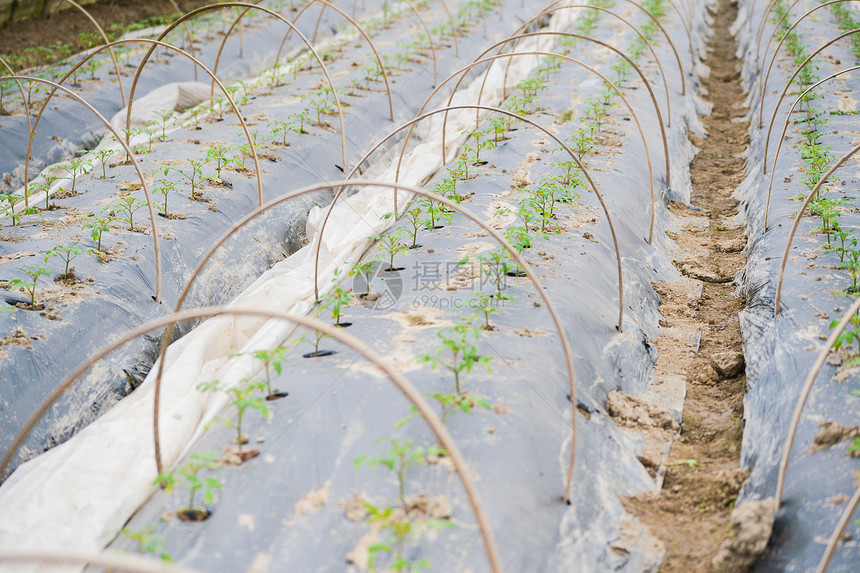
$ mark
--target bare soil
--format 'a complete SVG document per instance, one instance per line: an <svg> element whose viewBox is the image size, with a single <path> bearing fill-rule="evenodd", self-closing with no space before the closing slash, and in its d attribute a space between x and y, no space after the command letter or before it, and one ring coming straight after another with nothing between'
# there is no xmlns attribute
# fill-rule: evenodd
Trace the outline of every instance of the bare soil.
<svg viewBox="0 0 860 573"><path fill-rule="evenodd" d="M690 137L701 150L691 165L693 189L692 203L699 211L672 204L673 213L681 216L683 233L670 235L679 245L676 266L687 279L684 283L654 285L661 298L662 326L672 331L702 333L697 349L694 338L662 336L656 341L660 357L656 369L658 375L681 375L686 385L682 426L661 469L665 472L660 492L656 496L648 494L623 501L629 510L639 517L665 545L666 555L661 572L717 571L741 571L750 567L749 559L713 564L723 544L734 536L731 515L736 496L748 472L739 466L740 444L743 428L743 396L746 384L742 355L743 345L738 316L746 301L736 296L732 278L746 264L743 250L746 240L742 228L732 223L738 203L730 196L743 177L743 151L748 142L748 123L741 120L745 115L744 94L739 81L741 62L735 57L736 43L727 31L737 15L737 6L727 0L721 0L715 14L706 62L712 74L702 82L714 107L711 116L703 117L707 138Z"/></svg>
<svg viewBox="0 0 860 573"><path fill-rule="evenodd" d="M80 38L82 33L98 33L84 14L75 9L68 9L44 18L6 23L0 29L0 56L5 58L10 55L19 56L28 48L68 45L75 54L87 48ZM177 12L168 0L148 0L144 2L137 0L104 0L84 7L105 30L110 33L110 24L127 25L161 17L173 18ZM186 12L213 2L206 0L177 0L177 4ZM42 65L52 63L49 58L43 56L32 65Z"/></svg>

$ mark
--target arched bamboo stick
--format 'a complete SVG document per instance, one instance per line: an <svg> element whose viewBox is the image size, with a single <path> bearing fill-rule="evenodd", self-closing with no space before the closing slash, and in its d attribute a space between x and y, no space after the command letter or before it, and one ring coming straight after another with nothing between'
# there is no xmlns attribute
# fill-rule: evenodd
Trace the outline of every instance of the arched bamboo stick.
<svg viewBox="0 0 860 573"><path fill-rule="evenodd" d="M304 35L294 27L294 25L279 14L267 8L243 2L221 2L196 9L182 16L167 27L157 39L161 40L177 26L190 18L204 12L227 7L250 8L262 11L280 20L296 32L307 46L319 64L332 91L338 111L342 151L342 159L345 171L347 167L346 140L342 106L335 86L322 59ZM144 56L136 72L129 96L129 101L126 125L129 127L133 100L137 84L141 73L156 47L154 44ZM255 166L259 167L255 148L252 143L251 147L254 151Z"/></svg>
<svg viewBox="0 0 860 573"><path fill-rule="evenodd" d="M794 222L785 247L778 277L778 281L775 298L774 311L774 316L780 312L780 307L781 293L785 270L789 255L792 242L798 227L807 207L811 201L833 173L859 150L860 146L856 146L844 155L826 172L808 195L801 207L799 212L795 217Z"/></svg>
<svg viewBox="0 0 860 573"><path fill-rule="evenodd" d="M133 156L129 147L120 137L109 121L105 118L90 104L83 98L64 86L44 79L25 76L8 76L0 79L0 81L9 80L16 80L35 81L52 87L54 93L58 90L73 98L96 116L117 139L132 160L133 166L140 180L147 202L150 218L150 228L152 233L156 263L156 292L154 298L155 302L160 302L162 277L161 266L161 253L159 240L155 222L155 215L152 205L151 195L137 161ZM32 150L28 146L28 158ZM28 181L25 180L25 189L27 189ZM32 131L30 140L32 146ZM25 206L27 195L25 191Z"/></svg>
<svg viewBox="0 0 860 573"><path fill-rule="evenodd" d="M324 333L360 354L382 371L418 410L447 452L460 479L477 520L488 556L493 571L501 572L501 564L490 527L463 457L452 437L423 395L402 375L389 366L371 349L341 329L321 322L304 315L271 309L240 308L230 306L184 311L156 319L135 329L104 347L64 378L49 396L30 417L0 464L0 476L4 472L12 457L41 418L56 401L94 364L122 345L149 332L180 322L223 315L236 316L255 316L283 320ZM158 432L159 410L159 396L157 379L154 404L153 433L158 474L162 472ZM162 363L170 339L166 334L162 339L160 358Z"/></svg>
<svg viewBox="0 0 860 573"><path fill-rule="evenodd" d="M764 223L764 229L767 230L768 222L769 207L777 162L791 119L791 115L796 107L804 97L814 89L824 83L843 74L860 69L860 66L855 66L850 68L838 71L819 81L807 89L795 100L787 113L783 128L773 160L768 184ZM768 154L769 140L774 123L775 115L770 121L765 142L764 157L763 162L767 163Z"/></svg>
<svg viewBox="0 0 860 573"><path fill-rule="evenodd" d="M824 346L819 353L814 365L810 370L798 397L787 434L779 467L775 497L776 511L780 507L784 489L786 475L791 453L802 412L816 378L824 364L830 351L847 326L852 317L860 311L860 298L858 298L843 315L836 327L831 332Z"/></svg>
<svg viewBox="0 0 860 573"><path fill-rule="evenodd" d="M552 56L576 64L593 74L601 78L622 100L633 118L643 143L645 151L649 174L649 180L651 199L651 216L649 226L649 245L653 236L656 207L656 197L654 185L653 167L650 152L643 129L636 113L627 99L620 90L607 78L595 69L580 61L565 55L548 52L535 51L527 52L514 52L492 55L471 63L452 74L445 81L449 81L452 77L465 73L475 66L500 59L524 56ZM447 139L447 111L442 125L442 161L446 162L445 146ZM410 138L413 130L411 128L405 137L397 167L396 174L398 178L402 161L403 153ZM584 168L578 158L574 158L578 165L584 172ZM437 91L435 89L425 102L429 101ZM564 145L557 137L553 136L560 144ZM453 91L449 99L449 106L453 96ZM395 198L395 212L397 207ZM586 173L586 177L591 179Z"/></svg>
<svg viewBox="0 0 860 573"><path fill-rule="evenodd" d="M681 95L686 95L686 90L685 73L682 66L680 58L671 37L663 26L653 14L641 5L631 0L623 0L643 12L661 31L669 44L675 58L679 71L682 87ZM526 29L531 23L538 19L555 11L575 7L583 7L579 4L559 6L558 5L572 0L556 0L544 8L541 12L531 19L521 25L514 33L519 33ZM597 7L587 6L591 9L597 9Z"/></svg>
<svg viewBox="0 0 860 573"><path fill-rule="evenodd" d="M671 171L666 128L669 124L664 122L663 117L650 83L636 63L620 50L604 42L584 35L559 32L537 32L511 37L496 44L474 59L479 59L496 46L503 45L512 40L518 43L520 39L533 36L555 35L565 37L572 37L587 40L607 48L619 55L628 62L644 83L654 107L661 133L664 154L667 183L667 187L671 189ZM477 104L480 103L485 85L489 74L489 66L484 74ZM465 73L459 78L449 99L449 105L460 84L465 79ZM670 114L668 88L665 83L665 77L663 77L666 91L667 114ZM651 243L653 236L653 225L652 223L648 242ZM478 122L480 112L476 112L476 127ZM511 58L506 62L509 67ZM652 197L653 195L653 181L652 183Z"/></svg>
<svg viewBox="0 0 860 573"><path fill-rule="evenodd" d="M94 26L104 41L106 46L111 45L111 43L104 30L89 12L80 5L72 0L61 0L71 5L83 14ZM112 48L108 48L110 57L114 65L123 106L126 106L126 99L122 82L122 78L119 67L118 61Z"/></svg>
<svg viewBox="0 0 860 573"><path fill-rule="evenodd" d="M860 32L860 28L849 31L829 40L824 44L818 48L803 61L800 65L796 67L795 71L787 82L779 98L773 113L774 118L787 92L794 80L803 68L816 56L822 51L834 43L846 37ZM785 36L777 48L767 72L760 92L759 117L759 129L763 129L763 120L764 98L767 83L772 66L785 38Z"/></svg>
<svg viewBox="0 0 860 573"><path fill-rule="evenodd" d="M849 2L854 2L859 0L833 0L829 2L815 6L799 17L787 30L780 41L774 53L771 58L768 68L768 75L770 72L775 60L779 53L779 51L785 40L800 23L808 16L820 9L829 6L840 3ZM765 47L765 52L762 59L767 59L768 50L770 43L779 29L779 26L788 14L787 11L776 25ZM760 105L763 105L764 84L763 83L759 95ZM766 162L764 162L764 170L767 167ZM768 77L766 74L765 83Z"/></svg>
<svg viewBox="0 0 860 573"><path fill-rule="evenodd" d="M569 501L569 492L575 457L576 399L576 389L574 368L571 348L554 305L537 277L526 263L512 247L493 229L472 213L459 205L419 188L403 184L372 181L347 180L340 182L319 184L290 192L269 202L248 214L235 224L217 241L213 244L192 272L176 303L175 312L179 312L186 299L190 289L207 263L219 248L231 237L253 219L279 204L302 195L326 189L338 189L332 205L348 186L360 186L383 187L410 192L439 201L455 211L464 215L491 235L507 250L526 272L526 276L533 284L544 301L558 331L565 354L566 365L568 369L569 386L571 394L573 436L569 472L564 501ZM160 391L160 382L163 375L164 362L160 361L156 378L156 392ZM315 265L315 299L319 300L318 277L318 249ZM169 325L164 336L165 340L172 339L173 325ZM319 241L321 241L325 225L325 220L319 231ZM326 216L326 222L331 212L330 209Z"/></svg>
<svg viewBox="0 0 860 573"><path fill-rule="evenodd" d="M588 183L596 195L607 218L613 242L617 262L619 299L619 318L616 328L620 333L623 328L623 277L620 251L616 231L609 212L602 195L585 167L565 143L545 128L530 119L521 117L509 111L486 106L470 105L462 105L438 109L423 114L403 124L378 142L356 165L347 177L348 181L358 169L370 156L390 139L408 127L410 132L416 124L426 118L449 110L468 109L481 109L506 115L524 122L536 128L559 144L571 157L584 174ZM315 254L315 296L319 299L318 288L319 245ZM339 190L329 208L320 229L321 236L326 226L335 202L342 192ZM400 154L401 159L407 142L405 140ZM434 196L434 200L439 200L439 196Z"/></svg>
<svg viewBox="0 0 860 573"><path fill-rule="evenodd" d="M860 502L860 488L857 488L847 505L836 527L830 537L821 560L815 573L826 573L836 548L841 538Z"/></svg>
<svg viewBox="0 0 860 573"><path fill-rule="evenodd" d="M380 67L386 88L389 105L391 121L394 121L393 102L385 66L379 53L368 34L355 20L340 9L325 0L312 0L307 6L315 2L323 3L323 5L331 8L346 19L352 24L363 38L367 41ZM230 34L234 28L239 22L251 9L247 8L236 18L231 26L225 34L217 53L213 72L217 74L218 67L223 49ZM277 64L281 53L279 48L278 55L275 60ZM281 45L282 47L287 37L286 35ZM211 89L214 90L214 82ZM288 36L292 29L287 32ZM210 91L210 98L212 93L215 93Z"/></svg>

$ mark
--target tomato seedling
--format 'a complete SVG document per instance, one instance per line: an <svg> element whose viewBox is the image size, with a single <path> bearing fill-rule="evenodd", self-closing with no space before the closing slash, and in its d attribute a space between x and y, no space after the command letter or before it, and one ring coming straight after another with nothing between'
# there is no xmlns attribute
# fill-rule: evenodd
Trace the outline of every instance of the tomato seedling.
<svg viewBox="0 0 860 573"><path fill-rule="evenodd" d="M17 269L29 277L29 281L22 279L13 279L9 281L9 285L14 288L20 287L30 295L30 306L34 309L35 303L36 291L38 280L41 276L50 275L52 271L45 267L30 265L32 266L18 267Z"/></svg>
<svg viewBox="0 0 860 573"><path fill-rule="evenodd" d="M157 476L152 485L164 487L166 493L171 493L178 479L184 480L189 488L188 504L177 511L178 517L184 521L203 521L211 515L207 509L195 505L195 492L202 490L203 496L203 503L208 504L213 502L215 490L220 489L221 485L217 478L210 476L201 476L201 470L217 470L222 466L214 452L207 452L201 455L192 454L190 462L182 466L167 469Z"/></svg>

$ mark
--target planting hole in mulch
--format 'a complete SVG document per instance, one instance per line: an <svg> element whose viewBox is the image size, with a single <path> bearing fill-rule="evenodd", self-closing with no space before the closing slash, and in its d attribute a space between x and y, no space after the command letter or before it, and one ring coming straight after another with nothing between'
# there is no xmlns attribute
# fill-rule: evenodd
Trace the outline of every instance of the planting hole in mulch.
<svg viewBox="0 0 860 573"><path fill-rule="evenodd" d="M322 350L318 351L302 354L303 358L309 358L324 357L333 355L337 353L336 351L326 350Z"/></svg>
<svg viewBox="0 0 860 573"><path fill-rule="evenodd" d="M264 398L268 401L272 401L281 399L288 396L290 394L285 391L278 391L276 390Z"/></svg>
<svg viewBox="0 0 860 573"><path fill-rule="evenodd" d="M176 515L181 521L190 522L188 521L199 522L207 520L212 514L210 511L204 508L184 508L176 511Z"/></svg>

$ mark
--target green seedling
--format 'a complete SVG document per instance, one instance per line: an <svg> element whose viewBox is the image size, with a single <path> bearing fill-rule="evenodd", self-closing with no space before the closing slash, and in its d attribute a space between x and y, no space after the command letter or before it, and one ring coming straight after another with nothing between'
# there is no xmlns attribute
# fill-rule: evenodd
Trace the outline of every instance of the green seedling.
<svg viewBox="0 0 860 573"><path fill-rule="evenodd" d="M292 119L294 118L298 123L298 134L304 134L308 133L304 127L307 120L308 110L302 110L304 111L290 113L289 117ZM291 121L291 123L295 124L295 121Z"/></svg>
<svg viewBox="0 0 860 573"><path fill-rule="evenodd" d="M72 195L76 194L76 183L79 176L86 172L86 170L92 166L90 159L76 158L74 159L70 159L67 164L55 167L52 171L56 171L65 172L71 179L71 188L67 192Z"/></svg>
<svg viewBox="0 0 860 573"><path fill-rule="evenodd" d="M478 347L471 341L480 339L480 328L473 327L474 316L460 318L452 327L444 328L437 332L437 336L441 341L440 347L433 353L427 353L418 358L418 362L430 364L433 370L440 366L449 371L454 376L454 386L457 393L461 393L461 375L469 373L476 364L480 364L491 370L489 363L492 357L479 355Z"/></svg>
<svg viewBox="0 0 860 573"><path fill-rule="evenodd" d="M233 442L237 444L239 457L244 461L259 454L258 450L243 451L243 446L249 442L249 436L241 431L246 412L250 409L257 410L267 420L269 416L269 410L264 398L260 395L265 388L264 383L245 379L239 385L231 387L222 387L218 381L202 383L196 388L200 391L225 391L231 399L230 404L235 408L236 420L223 418L216 416L213 422L219 422L230 428L236 430L236 437Z"/></svg>
<svg viewBox="0 0 860 573"><path fill-rule="evenodd" d="M384 436L375 441L376 446L382 443L387 443L389 447L382 455L369 457L361 455L355 458L354 463L356 470L365 465L373 470L378 464L393 472L398 484L398 498L403 511L408 512L409 507L407 503L405 487L407 472L412 468L426 465L428 455L442 456L446 454L443 447L436 445L427 447L415 445L412 439L393 436Z"/></svg>
<svg viewBox="0 0 860 573"><path fill-rule="evenodd" d="M168 197L170 193L179 191L176 188L176 183L165 178L156 179L152 189L153 193L158 193L163 195L164 197L163 203L159 206L164 216L169 218L168 205Z"/></svg>
<svg viewBox="0 0 860 573"><path fill-rule="evenodd" d="M496 291L493 298L503 299L507 299L509 295L503 295L502 291L508 271L509 272L516 268L508 263L509 255L508 251L501 246L487 252L468 256L458 262L461 265L466 263L473 258L479 262L482 275L486 273L494 286Z"/></svg>
<svg viewBox="0 0 860 573"><path fill-rule="evenodd" d="M27 292L30 296L30 306L35 309L36 292L38 280L41 276L50 275L51 271L49 268L30 265L32 266L18 267L17 269L25 274L31 280L21 279L13 279L9 281L9 286L13 288L20 288Z"/></svg>
<svg viewBox="0 0 860 573"><path fill-rule="evenodd" d="M35 182L31 186L28 195L32 194L34 187L45 193L45 210L50 210L50 194L51 188L54 182L59 179L59 177L43 173L40 178L43 180Z"/></svg>
<svg viewBox="0 0 860 573"><path fill-rule="evenodd" d="M173 171L179 174L188 181L191 189L191 198L195 200L199 200L198 189L202 184L203 176L202 167L207 160L201 159L193 159L188 161L188 166L184 167L169 166L165 166L161 168L163 175L167 176L169 172Z"/></svg>
<svg viewBox="0 0 860 573"><path fill-rule="evenodd" d="M110 204L102 209L103 212L108 213L109 216L123 221L128 224L129 231L136 231L134 224L133 217L136 212L148 204L132 196L121 197L117 203Z"/></svg>
<svg viewBox="0 0 860 573"><path fill-rule="evenodd" d="M164 562L168 563L172 563L172 556L164 549L166 545L164 538L160 535L153 533L155 526L150 526L140 530L133 530L127 527L120 530L120 535L136 543L138 553L155 555Z"/></svg>
<svg viewBox="0 0 860 573"><path fill-rule="evenodd" d="M497 294L495 295L477 291L468 300L455 305L455 308L469 308L484 316L484 323L480 328L489 331L496 329L489 323L489 316L494 313L499 312L498 306L502 300L515 300L512 296L505 294Z"/></svg>
<svg viewBox="0 0 860 573"><path fill-rule="evenodd" d="M852 281L851 285L847 289L850 294L860 294L860 288L857 283L858 277L860 274L860 249L855 248L852 244L852 248L847 253L843 260L837 267L848 272ZM854 243L856 244L856 239L854 239Z"/></svg>
<svg viewBox="0 0 860 573"><path fill-rule="evenodd" d="M442 226L438 224L445 215L446 213L441 207L439 203L430 198L423 198L418 201L419 205L423 208L427 216L423 223L427 230L431 231Z"/></svg>
<svg viewBox="0 0 860 573"><path fill-rule="evenodd" d="M243 171L247 171L245 164L246 160L254 156L254 148L252 148L250 144L246 143L233 147L238 153L232 157L232 160L238 170Z"/></svg>
<svg viewBox="0 0 860 573"><path fill-rule="evenodd" d="M396 230L386 235L373 235L368 238L377 241L377 248L383 253L387 255L389 264L387 271L403 270L394 266L394 258L399 253L405 253L410 249L401 243L403 228L397 228Z"/></svg>
<svg viewBox="0 0 860 573"><path fill-rule="evenodd" d="M311 358L327 356L334 354L334 351L324 350L320 350L320 344L322 340L328 336L328 334L320 330L314 329L309 329L309 332L302 336L300 340L310 343L314 346L314 351L303 355L306 358ZM313 318L319 320L324 309L323 305L317 305L313 314Z"/></svg>
<svg viewBox="0 0 860 573"><path fill-rule="evenodd" d="M76 257L83 253L96 254L99 252L91 248L87 248L83 250L76 248L79 243L76 241L67 246L59 245L46 252L45 261L46 263L50 258L57 257L64 262L64 271L60 278L65 279L71 278L75 275L70 272L70 264Z"/></svg>
<svg viewBox="0 0 860 573"><path fill-rule="evenodd" d="M230 160L227 154L233 149L229 146L214 146L207 150L207 162L213 162L215 167L216 173L215 181L221 182L221 172L224 167L226 167Z"/></svg>
<svg viewBox="0 0 860 573"><path fill-rule="evenodd" d="M289 145L287 138L290 132L302 133L300 128L292 121L286 121L276 120L269 123L267 126L270 130L273 141L279 143L285 147Z"/></svg>
<svg viewBox="0 0 860 573"><path fill-rule="evenodd" d="M486 164L486 161L481 161L480 154L481 150L485 149L490 150L496 148L496 143L494 139L486 139L484 136L488 135L489 130L476 130L469 133L468 136L472 138L475 144L471 146L471 150L474 151L473 165L477 166Z"/></svg>
<svg viewBox="0 0 860 573"><path fill-rule="evenodd" d="M101 244L103 233L109 232L109 225L113 218L112 216L102 217L94 215L84 217L84 223L82 226L82 230L90 229L91 238L96 242L96 251L101 253Z"/></svg>
<svg viewBox="0 0 860 573"><path fill-rule="evenodd" d="M348 306L353 299L353 293L348 289L343 288L343 279L339 278L340 269L335 269L333 280L334 285L322 301L322 306L330 311L333 320L335 320L335 326L342 327L351 325L351 323L341 323L342 312L344 307Z"/></svg>
<svg viewBox="0 0 860 573"><path fill-rule="evenodd" d="M210 513L206 508L195 507L195 495L198 490L203 492L203 503L208 504L213 502L215 490L220 489L221 485L217 478L210 476L201 476L201 470L217 470L222 466L214 452L207 452L201 455L192 454L190 462L185 465L168 469L159 474L152 485L164 487L166 493L171 493L178 479L182 479L188 484L189 490L188 504L178 510L178 517L183 520L194 521L202 521L209 517Z"/></svg>
<svg viewBox="0 0 860 573"><path fill-rule="evenodd" d="M265 384L267 401L285 397L287 393L278 392L278 389L272 389L270 376L272 369L279 377L282 373L283 369L283 364L287 359L287 354L292 347L292 344L269 350L260 350L234 354L231 356L236 356L247 355L252 356L263 363L266 377Z"/></svg>
<svg viewBox="0 0 860 573"><path fill-rule="evenodd" d="M116 154L118 150L108 147L104 147L98 149L93 152L98 158L101 164L102 170L102 179L106 179L106 169L108 160Z"/></svg>
<svg viewBox="0 0 860 573"><path fill-rule="evenodd" d="M349 276L352 277L360 276L364 279L365 291L366 292L356 295L360 297L365 297L370 294L370 286L375 260L367 260L363 261L359 261L355 262L349 272Z"/></svg>
<svg viewBox="0 0 860 573"><path fill-rule="evenodd" d="M37 208L32 206L23 208L16 212L13 206L23 197L13 194L8 194L4 195L0 195L0 214L8 216L12 221L12 227L21 223L23 215L37 215L44 219L43 213Z"/></svg>
<svg viewBox="0 0 860 573"><path fill-rule="evenodd" d="M404 218L408 221L410 226L401 228L408 236L412 238L412 244L407 248L412 249L422 247L417 242L418 233L421 228L426 226L424 221L421 217L423 211L420 205L417 202L409 204L403 214ZM394 213L387 213L381 218L387 219L392 217Z"/></svg>
<svg viewBox="0 0 860 573"><path fill-rule="evenodd" d="M406 543L409 539L420 536L425 530L437 530L446 527L455 527L450 521L436 518L412 519L408 513L401 515L390 506L379 508L364 500L364 506L368 513L368 522L380 525L381 533L388 534L384 539L372 544L368 548L367 566L372 573L379 571L381 555L389 555L393 558L385 570L401 573L417 573L429 569L430 563L427 559L411 560L405 556Z"/></svg>
<svg viewBox="0 0 860 573"><path fill-rule="evenodd" d="M155 112L161 120L160 124L161 130L161 134L158 138L162 140L166 139L166 129L169 123L173 122L175 118L175 112L172 110L159 110Z"/></svg>

